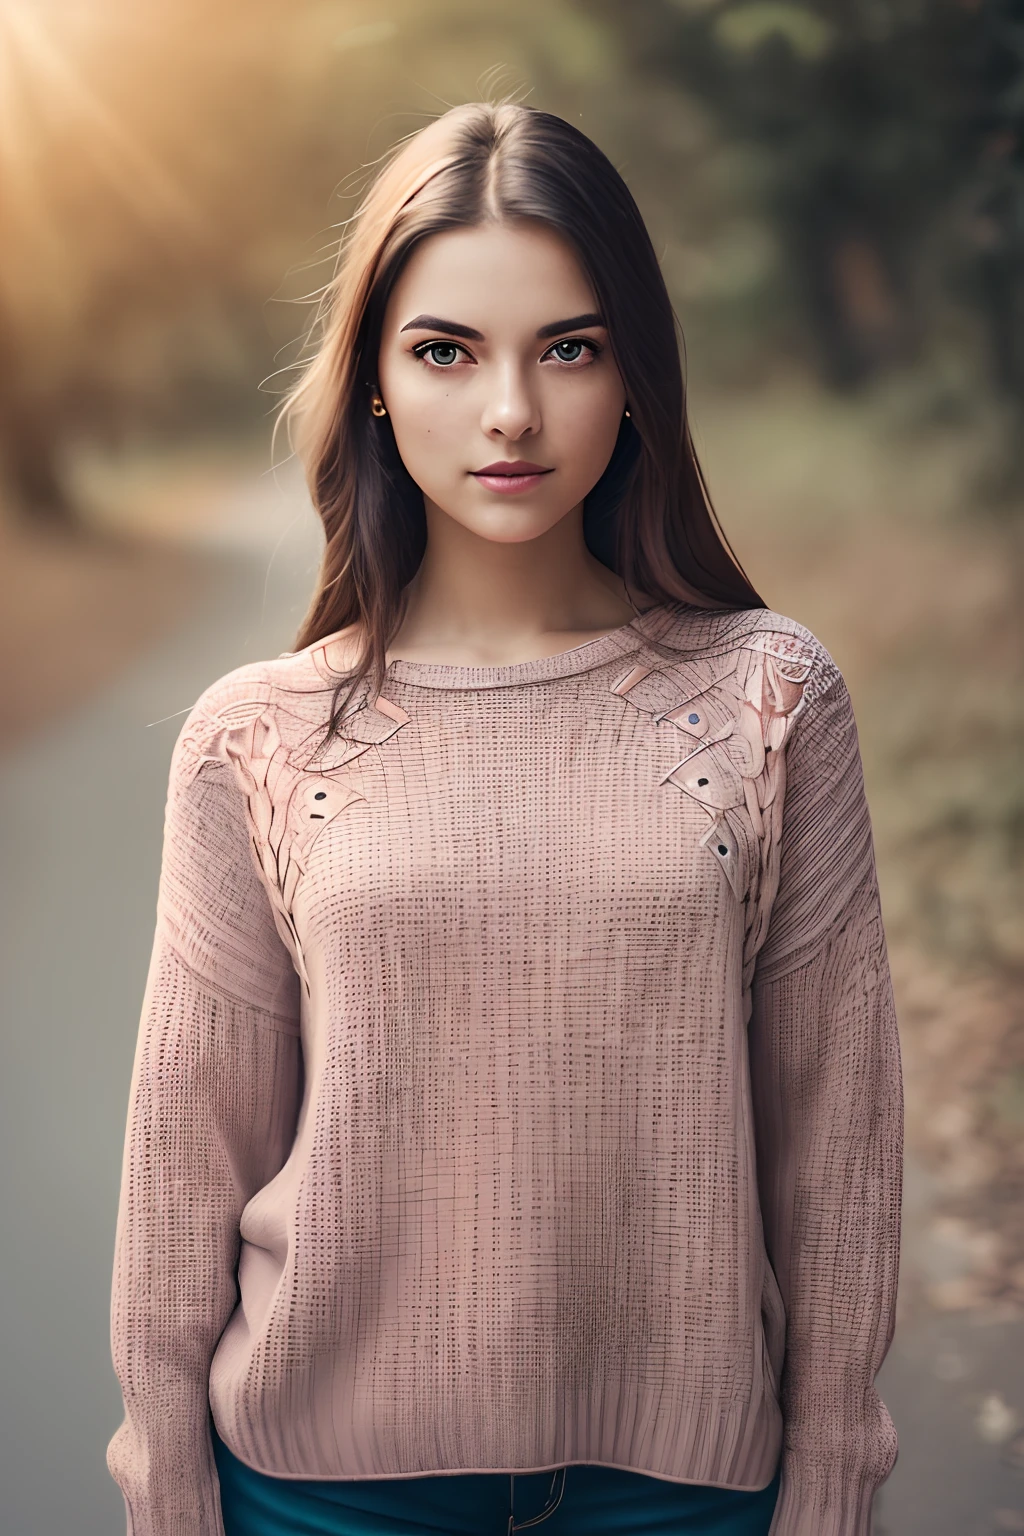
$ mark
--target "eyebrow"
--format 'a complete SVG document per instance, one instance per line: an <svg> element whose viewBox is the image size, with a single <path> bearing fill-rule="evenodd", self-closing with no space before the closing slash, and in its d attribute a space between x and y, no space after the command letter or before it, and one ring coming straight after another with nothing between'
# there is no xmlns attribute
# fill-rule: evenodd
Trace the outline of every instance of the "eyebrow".
<svg viewBox="0 0 1024 1536"><path fill-rule="evenodd" d="M402 332L413 330L438 331L468 340L481 341L485 339L482 333L471 327L435 316L422 314L400 327ZM538 339L546 339L570 330L605 325L602 317L596 313L588 313L542 326L536 334Z"/></svg>
<svg viewBox="0 0 1024 1536"><path fill-rule="evenodd" d="M480 341L484 340L482 333L471 327L437 317L423 314L416 317L401 328L401 332L415 330L440 331L469 340Z"/></svg>
<svg viewBox="0 0 1024 1536"><path fill-rule="evenodd" d="M604 321L598 313L585 313L580 315L544 326L536 333L538 339L545 339L562 333L566 331L591 327L604 327Z"/></svg>

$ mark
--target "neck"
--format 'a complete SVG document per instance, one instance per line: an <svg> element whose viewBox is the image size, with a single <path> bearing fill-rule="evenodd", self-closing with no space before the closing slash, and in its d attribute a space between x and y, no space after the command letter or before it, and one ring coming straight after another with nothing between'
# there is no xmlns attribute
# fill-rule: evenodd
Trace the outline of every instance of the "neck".
<svg viewBox="0 0 1024 1536"><path fill-rule="evenodd" d="M419 569L408 587L405 617L389 648L388 657L482 665L529 659L577 644L628 623L637 613L621 579L590 554L583 536L582 503L543 534L528 541L506 542L480 537L427 500L427 547Z"/></svg>

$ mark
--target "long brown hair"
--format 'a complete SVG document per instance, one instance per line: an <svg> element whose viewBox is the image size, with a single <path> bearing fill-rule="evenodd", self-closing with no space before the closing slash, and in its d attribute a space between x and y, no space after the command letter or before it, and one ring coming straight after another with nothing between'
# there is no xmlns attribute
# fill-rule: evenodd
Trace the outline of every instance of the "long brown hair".
<svg viewBox="0 0 1024 1536"><path fill-rule="evenodd" d="M277 413L305 467L307 485L327 538L317 588L296 640L296 650L355 625L356 659L344 676L349 698L366 675L377 692L384 686L387 647L402 621L408 584L419 566L427 542L423 497L400 460L389 419L370 413L385 307L403 265L419 242L433 234L489 221L538 221L560 234L573 248L592 285L630 405L610 462L584 504L584 537L592 554L655 603L673 600L729 609L766 607L741 568L715 516L689 430L680 355L681 334L648 232L633 198L614 166L589 138L563 119L523 104L505 101L454 107L400 145L378 175L342 238L334 276L324 289L307 343L314 353ZM340 730L339 688L335 694L327 737Z"/></svg>

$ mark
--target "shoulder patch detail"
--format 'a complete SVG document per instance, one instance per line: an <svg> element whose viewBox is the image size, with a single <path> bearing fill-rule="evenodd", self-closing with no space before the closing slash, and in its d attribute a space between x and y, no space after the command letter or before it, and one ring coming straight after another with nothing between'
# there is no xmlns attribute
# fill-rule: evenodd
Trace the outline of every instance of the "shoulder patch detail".
<svg viewBox="0 0 1024 1536"><path fill-rule="evenodd" d="M335 749L314 762L300 760L282 739L276 711L268 702L250 698L238 698L209 713L198 706L180 736L177 751L186 780L192 780L206 761L229 765L243 793L253 861L270 900L276 928L290 953L308 997L311 986L293 911L295 892L307 870L311 850L322 831L352 804L366 798L354 784L339 776L337 770L374 746L388 740L411 719L403 708L381 696L346 719L346 738L331 744Z"/></svg>
<svg viewBox="0 0 1024 1536"><path fill-rule="evenodd" d="M807 638L769 630L747 634L730 654L658 666L637 666L616 680L610 690L650 715L655 726L670 725L684 737L687 750L660 775L659 784L670 783L702 807L710 821L699 841L718 865L735 898L744 905L743 986L746 1017L750 1017L752 980L757 954L765 938L779 880L786 773L786 747L796 720L806 706L815 665L825 653ZM741 844L742 822L758 853L752 868L744 871Z"/></svg>

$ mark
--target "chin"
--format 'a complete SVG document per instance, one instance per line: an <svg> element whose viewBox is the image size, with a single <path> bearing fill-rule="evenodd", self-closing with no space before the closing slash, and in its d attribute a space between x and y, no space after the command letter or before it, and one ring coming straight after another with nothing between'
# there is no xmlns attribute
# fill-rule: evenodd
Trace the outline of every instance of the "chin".
<svg viewBox="0 0 1024 1536"><path fill-rule="evenodd" d="M532 516L524 510L518 514L506 513L497 518L477 517L465 520L464 525L479 536L493 542L504 543L529 542L544 535L561 520L561 515L553 517Z"/></svg>
<svg viewBox="0 0 1024 1536"><path fill-rule="evenodd" d="M524 542L540 537L559 523L568 512L568 508L554 510L529 504L529 499L522 497L496 497L486 506L477 505L447 514L478 536L498 542Z"/></svg>

